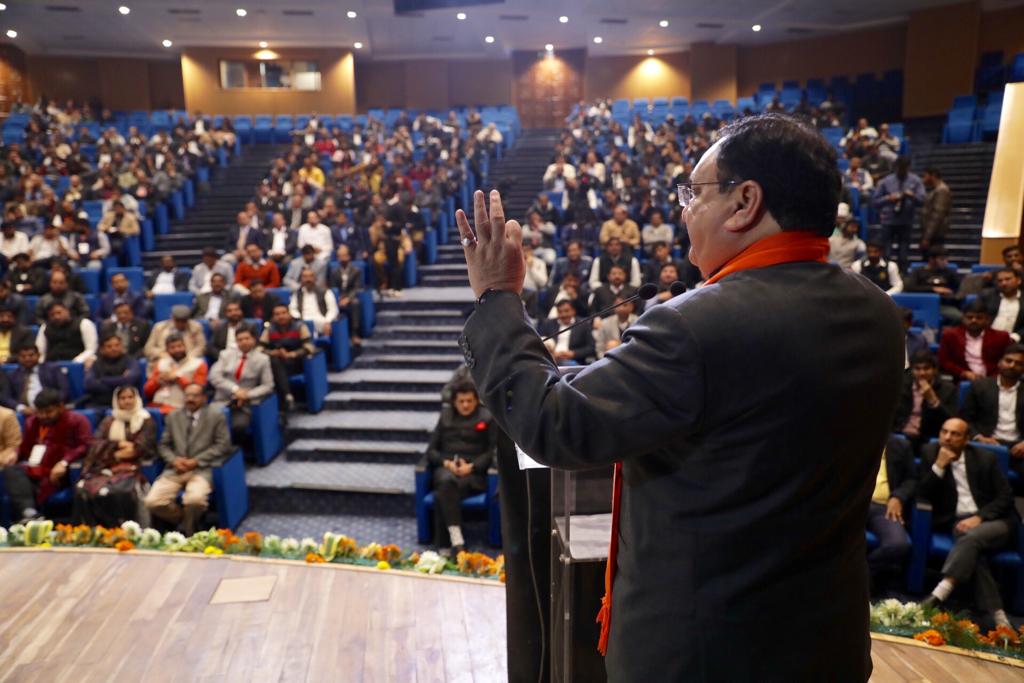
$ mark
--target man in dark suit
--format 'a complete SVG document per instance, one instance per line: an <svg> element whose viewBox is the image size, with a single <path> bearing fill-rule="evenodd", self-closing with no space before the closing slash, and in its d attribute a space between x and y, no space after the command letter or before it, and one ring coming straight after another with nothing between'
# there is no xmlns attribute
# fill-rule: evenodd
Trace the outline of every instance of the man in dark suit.
<svg viewBox="0 0 1024 683"><path fill-rule="evenodd" d="M626 284L627 273L622 266L613 266L608 272L608 282L595 289L591 295L589 309L596 312L604 309L613 304L616 297L621 296L626 299L636 294L636 288ZM614 314L608 313L604 317Z"/></svg>
<svg viewBox="0 0 1024 683"><path fill-rule="evenodd" d="M883 452L868 513L867 529L878 538L879 545L869 553L867 558L869 570L876 587L885 573L900 570L911 549L911 541L906 529L905 513L909 515L917 484L917 478L912 450L908 441L896 435L891 435Z"/></svg>
<svg viewBox="0 0 1024 683"><path fill-rule="evenodd" d="M338 290L338 304L339 314L347 317L349 327L351 343L358 345L362 343L362 333L360 315L360 304L358 295L362 288L362 271L352 263L351 250L345 243L337 248L338 265L331 270L329 277L329 287Z"/></svg>
<svg viewBox="0 0 1024 683"><path fill-rule="evenodd" d="M45 388L51 388L56 390L62 402L67 402L69 397L69 387L67 377L58 365L51 363L40 364L40 353L33 343L20 347L17 354L18 366L9 375L11 395L2 399L2 405L25 415L31 415L34 411L33 407L36 396Z"/></svg>
<svg viewBox="0 0 1024 683"><path fill-rule="evenodd" d="M921 445L936 437L942 424L950 417L956 416L959 408L958 388L950 382L939 377L937 362L934 355L926 350L915 354L910 361L910 370L905 373L902 391L894 419L893 430L908 438L916 454Z"/></svg>
<svg viewBox="0 0 1024 683"><path fill-rule="evenodd" d="M212 490L212 470L223 463L232 452L228 426L222 411L207 406L204 386L190 383L185 389L185 406L169 414L165 421L165 426L158 448L159 454L166 464L165 470L154 483L145 499L146 508L155 516L172 525L177 526L187 535L194 533L199 520L208 507L208 500ZM184 489L182 506L176 502L177 496Z"/></svg>
<svg viewBox="0 0 1024 683"><path fill-rule="evenodd" d="M245 247L252 243L264 248L263 235L259 228L255 227L251 224L251 217L248 212L242 211L237 213L237 224L229 229L226 234L223 245L224 253L223 259L234 265L242 261L245 257Z"/></svg>
<svg viewBox="0 0 1024 683"><path fill-rule="evenodd" d="M31 259L26 252L15 255L13 263L5 275L5 279L8 283L11 291L23 296L40 295L46 292L47 284L43 273L32 265Z"/></svg>
<svg viewBox="0 0 1024 683"><path fill-rule="evenodd" d="M1011 334L1015 341L1020 341L1020 335L1024 327L1024 306L1021 306L1021 286L1022 282L1020 274L1012 268L1002 268L995 273L995 289L987 289L982 291L980 297L984 302L992 320L992 329L1003 331Z"/></svg>
<svg viewBox="0 0 1024 683"><path fill-rule="evenodd" d="M981 377L992 376L996 374L996 366L1005 349L1012 343L1012 339L1008 333L992 329L990 316L984 302L978 299L965 306L962 325L945 328L941 336L938 356L941 369L952 375L956 381L973 381Z"/></svg>
<svg viewBox="0 0 1024 683"><path fill-rule="evenodd" d="M943 425L938 444L928 444L922 451L922 463L918 496L932 505L932 526L935 531L954 534L955 542L941 570L943 578L921 604L937 605L945 601L956 586L973 578L977 607L992 616L997 625L1011 626L1003 608L998 586L991 573L985 553L997 550L1007 545L1014 536L1018 519L1010 486L993 453L969 444L967 437L968 425L963 419L952 418Z"/></svg>
<svg viewBox="0 0 1024 683"><path fill-rule="evenodd" d="M943 319L953 324L961 321L960 300L957 296L960 280L957 270L949 265L948 252L943 246L933 246L928 251L928 263L924 266L909 271L904 281L904 291L910 293L935 293L941 296L941 314Z"/></svg>
<svg viewBox="0 0 1024 683"><path fill-rule="evenodd" d="M250 284L250 292L241 299L243 315L246 318L262 320L266 324L272 317L274 307L281 303L276 296L266 291L265 284L260 280L253 280Z"/></svg>
<svg viewBox="0 0 1024 683"><path fill-rule="evenodd" d="M211 278L211 291L197 295L191 314L192 319L222 320L225 316L227 303L240 301L239 293L227 288L227 280L219 273L215 273Z"/></svg>
<svg viewBox="0 0 1024 683"><path fill-rule="evenodd" d="M1024 371L1024 346L1015 344L1008 346L998 364L998 377L981 378L973 382L965 397L961 417L969 424L969 433L975 441L992 445L1001 445L1010 449L1011 466L1024 474L1024 391L1020 391L1020 379Z"/></svg>
<svg viewBox="0 0 1024 683"><path fill-rule="evenodd" d="M132 306L127 302L122 302L114 307L115 321L104 321L100 328L100 339L113 335L120 337L125 350L130 357L137 358L141 357L150 334L151 324L148 320L136 318Z"/></svg>
<svg viewBox="0 0 1024 683"><path fill-rule="evenodd" d="M236 334L242 330L248 330L257 340L261 332L263 326L250 322L244 318L241 302L233 301L226 305L225 316L224 320L216 321L212 326L210 337L206 346L205 355L210 365L214 364L225 349L237 349L237 343Z"/></svg>
<svg viewBox="0 0 1024 683"><path fill-rule="evenodd" d="M0 363L14 363L17 358L17 351L24 346L34 344L34 337L29 329L23 325L19 324L16 312L13 308L0 305Z"/></svg>
<svg viewBox="0 0 1024 683"><path fill-rule="evenodd" d="M135 318L143 318L146 314L146 299L144 293L132 291L128 278L122 273L116 273L110 278L111 290L101 295L98 318L102 321L113 321L115 317L115 307L121 303L127 303L131 308Z"/></svg>
<svg viewBox="0 0 1024 683"><path fill-rule="evenodd" d="M11 291L10 282L5 278L0 279L0 308L7 308L14 311L15 321L22 324L30 324L34 322L34 311L27 310L22 296Z"/></svg>
<svg viewBox="0 0 1024 683"><path fill-rule="evenodd" d="M492 192L489 218L482 191L475 194L476 236L462 211L456 212L477 304L459 342L483 401L503 430L531 457L554 468L577 469L616 465L615 518L608 564L613 591L600 615L608 630L606 665L609 680L865 681L871 676L865 525L871 496L898 399L905 360L904 335L897 308L881 289L826 260L841 184L833 149L817 132L788 117L770 114L744 118L723 129L720 138L701 158L679 195L692 245L690 254L709 284L649 309L602 360L565 378L524 317L518 294L523 278L520 226L504 220L500 196ZM761 634L738 652L730 640L737 631ZM801 655L792 656L790 628L801 631Z"/></svg>
<svg viewBox="0 0 1024 683"><path fill-rule="evenodd" d="M589 325L582 325L544 343L559 365L584 363L596 354L593 331ZM576 322L576 310L572 302L568 300L563 300L556 305L557 318L542 321L538 331L543 336L548 336L565 329Z"/></svg>
<svg viewBox="0 0 1024 683"><path fill-rule="evenodd" d="M566 248L566 256L556 259L549 280L549 285L557 288L568 273L574 273L582 283L589 280L593 259L589 256L584 255L581 243L577 241L571 241Z"/></svg>
<svg viewBox="0 0 1024 683"><path fill-rule="evenodd" d="M88 404L94 407L111 408L114 391L122 385L138 387L142 374L138 361L126 352L120 337L114 334L101 338L98 356L88 369L85 376L85 389L88 396Z"/></svg>
<svg viewBox="0 0 1024 683"><path fill-rule="evenodd" d="M161 268L153 272L146 280L146 296L151 299L154 294L162 294L189 291L189 285L190 275L187 271L177 268L174 258L171 254L166 254L161 257Z"/></svg>

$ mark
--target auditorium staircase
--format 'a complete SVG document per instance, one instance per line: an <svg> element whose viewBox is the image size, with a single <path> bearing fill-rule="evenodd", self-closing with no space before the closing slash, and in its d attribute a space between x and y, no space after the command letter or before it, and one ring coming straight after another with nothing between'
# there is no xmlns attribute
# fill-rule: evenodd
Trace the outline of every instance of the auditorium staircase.
<svg viewBox="0 0 1024 683"><path fill-rule="evenodd" d="M491 162L488 178L488 188L495 188L501 191L507 218L523 221L527 210L543 189L542 179L547 166L551 163L559 135L559 129L524 129L514 148L504 155L502 159Z"/></svg>

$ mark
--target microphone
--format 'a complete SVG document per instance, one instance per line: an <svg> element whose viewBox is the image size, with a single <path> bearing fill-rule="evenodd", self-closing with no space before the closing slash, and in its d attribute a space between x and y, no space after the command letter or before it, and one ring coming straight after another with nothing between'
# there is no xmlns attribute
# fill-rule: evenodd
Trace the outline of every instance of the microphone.
<svg viewBox="0 0 1024 683"><path fill-rule="evenodd" d="M673 298L687 291L686 285L682 282L677 280L670 284L669 290Z"/></svg>
<svg viewBox="0 0 1024 683"><path fill-rule="evenodd" d="M622 301L580 320L566 328L546 337L542 338L542 342L550 340L577 327L590 322L622 305L638 300L648 300L654 297L657 293L657 286L652 283L646 283L639 288L636 294Z"/></svg>

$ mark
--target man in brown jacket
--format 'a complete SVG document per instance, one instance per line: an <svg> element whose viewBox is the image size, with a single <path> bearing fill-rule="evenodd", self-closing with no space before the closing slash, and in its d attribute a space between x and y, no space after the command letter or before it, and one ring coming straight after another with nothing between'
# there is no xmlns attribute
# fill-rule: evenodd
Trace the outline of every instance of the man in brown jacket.
<svg viewBox="0 0 1024 683"><path fill-rule="evenodd" d="M927 252L931 245L944 243L946 236L950 229L951 191L941 177L941 173L935 167L924 170L921 177L927 193L920 215L922 232L921 247L923 252Z"/></svg>

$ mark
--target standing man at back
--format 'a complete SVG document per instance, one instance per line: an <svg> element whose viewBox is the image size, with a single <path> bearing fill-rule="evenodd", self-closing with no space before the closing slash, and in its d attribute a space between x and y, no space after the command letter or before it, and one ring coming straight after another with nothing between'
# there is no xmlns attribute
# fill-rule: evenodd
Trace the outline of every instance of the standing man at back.
<svg viewBox="0 0 1024 683"><path fill-rule="evenodd" d="M817 132L786 116L770 114L745 118L727 127L677 191L691 242L690 258L708 281L705 286L650 307L624 335L623 343L574 376L564 378L524 314L518 295L523 279L520 226L504 219L500 196L492 191L489 213L482 192L475 195L475 236L463 211L456 215L478 304L459 341L468 365L493 418L526 453L548 466L573 470L616 464L612 531L601 642L610 681L866 681L871 673L865 523L879 465L899 396L904 364L904 333L897 307L875 284L826 261L841 185L834 150ZM736 649L734 633L758 633ZM793 648L792 632L801 632L800 647Z"/></svg>

